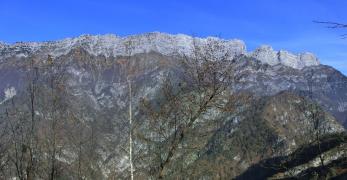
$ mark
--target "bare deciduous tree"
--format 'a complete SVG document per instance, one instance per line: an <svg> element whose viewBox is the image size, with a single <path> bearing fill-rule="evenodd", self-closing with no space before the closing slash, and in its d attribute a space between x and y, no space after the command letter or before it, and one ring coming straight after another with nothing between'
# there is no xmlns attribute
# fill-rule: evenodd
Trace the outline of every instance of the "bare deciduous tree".
<svg viewBox="0 0 347 180"><path fill-rule="evenodd" d="M347 24L335 22L329 21L312 21L315 23L323 24L327 25L327 28L336 29L343 29L347 28ZM346 39L347 38L347 34L344 34L340 35L342 39Z"/></svg>
<svg viewBox="0 0 347 180"><path fill-rule="evenodd" d="M211 40L202 46L193 40L192 55L182 55L180 61L180 65L173 71L180 77L175 79L173 75L169 73L162 85L161 93L161 97L154 101L149 100L145 98L142 101L142 110L147 123L145 128L150 132L146 134L137 132L138 137L148 144L146 161L152 162L150 173L155 177L161 179L168 173L171 162L177 159L182 150L193 144L186 144L185 138L194 128L196 124L207 119L212 119L214 110L225 106L224 98L228 88L232 82L233 61L231 52L221 52L223 44L219 42Z"/></svg>
<svg viewBox="0 0 347 180"><path fill-rule="evenodd" d="M66 116L66 112L67 102L65 98L66 94L65 83L65 71L64 67L60 64L61 62L54 61L52 57L48 56L46 63L42 66L42 70L45 78L42 78L44 82L41 86L40 91L40 113L42 120L42 122L39 127L39 132L42 132L41 136L43 149L47 155L47 160L44 161L48 162L46 173L48 173L46 177L51 180L56 179L58 172L59 168L57 164L57 159L61 151L65 144L64 137L64 127Z"/></svg>
<svg viewBox="0 0 347 180"><path fill-rule="evenodd" d="M129 98L129 117L128 115L129 121L129 158L130 170L130 174L131 180L135 179L134 178L134 173L133 154L133 132L132 107L132 84L131 75L132 71L131 69L127 69L127 80L129 92L128 96ZM130 40L126 42L125 46L127 58L128 63L130 63L130 58L134 49L134 43ZM129 66L130 68L132 67L130 66Z"/></svg>
<svg viewBox="0 0 347 180"><path fill-rule="evenodd" d="M33 179L37 176L38 162L39 158L41 157L41 153L39 151L37 131L37 127L36 106L39 74L38 67L34 59L35 58L31 58L25 66L24 68L28 69L27 90L25 93L26 96L20 102L24 103L21 105L17 104L12 100L10 104L10 107L6 109L5 116L9 128L9 132L8 136L10 144L7 154L9 161L14 166L15 172L14 174L10 172L10 176L17 176L21 180L28 180Z"/></svg>

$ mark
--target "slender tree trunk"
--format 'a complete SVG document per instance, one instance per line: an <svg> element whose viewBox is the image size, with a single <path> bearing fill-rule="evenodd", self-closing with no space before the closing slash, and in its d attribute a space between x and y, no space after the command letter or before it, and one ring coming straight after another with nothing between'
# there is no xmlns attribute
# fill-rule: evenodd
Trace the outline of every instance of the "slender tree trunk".
<svg viewBox="0 0 347 180"><path fill-rule="evenodd" d="M318 136L320 136L318 132L317 135L317 140L319 152L320 154L319 155L321 166L324 167L324 160L323 153L321 149L321 144L320 137Z"/></svg>
<svg viewBox="0 0 347 180"><path fill-rule="evenodd" d="M131 180L133 180L134 177L133 172L134 172L132 158L132 93L131 86L131 82L128 78L129 94L129 122L130 126L129 135L129 156L130 166Z"/></svg>

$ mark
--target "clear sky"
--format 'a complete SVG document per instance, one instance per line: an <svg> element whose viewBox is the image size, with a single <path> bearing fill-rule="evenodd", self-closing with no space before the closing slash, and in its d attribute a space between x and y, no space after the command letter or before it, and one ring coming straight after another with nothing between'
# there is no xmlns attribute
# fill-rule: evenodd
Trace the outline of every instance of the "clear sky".
<svg viewBox="0 0 347 180"><path fill-rule="evenodd" d="M86 34L102 34L111 33L119 35L125 35L156 31L171 33L182 33L204 37L212 35L216 35L226 39L235 38L241 39L246 42L248 50L252 50L261 44L269 44L277 50L284 49L294 52L310 51L316 54L320 59L322 63L333 66L347 75L347 39L340 39L339 35L346 34L347 30L326 29L324 25L312 23L313 20L332 21L347 23L347 0L207 0L160 0L125 0L121 1L113 0L0 0L0 40L9 43L20 41L37 41L54 40Z"/></svg>

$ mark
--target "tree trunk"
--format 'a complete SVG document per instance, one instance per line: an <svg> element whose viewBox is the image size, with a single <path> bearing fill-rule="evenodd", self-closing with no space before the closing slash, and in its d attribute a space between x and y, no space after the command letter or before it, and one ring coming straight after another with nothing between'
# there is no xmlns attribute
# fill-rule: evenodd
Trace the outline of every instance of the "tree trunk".
<svg viewBox="0 0 347 180"><path fill-rule="evenodd" d="M129 134L129 156L130 166L131 180L133 180L134 174L133 176L134 168L133 170L132 154L132 93L131 86L131 82L128 78L129 92L129 123L130 127Z"/></svg>

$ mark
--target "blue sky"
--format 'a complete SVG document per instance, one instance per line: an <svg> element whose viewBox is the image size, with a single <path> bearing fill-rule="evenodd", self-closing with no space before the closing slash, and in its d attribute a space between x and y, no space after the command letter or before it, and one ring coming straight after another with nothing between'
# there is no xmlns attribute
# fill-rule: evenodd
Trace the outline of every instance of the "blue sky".
<svg viewBox="0 0 347 180"><path fill-rule="evenodd" d="M100 34L113 33L119 35L125 35L156 31L171 33L182 33L204 37L214 35L229 39L234 38L242 39L246 42L248 50L252 50L262 44L271 44L276 50L285 49L294 52L310 51L316 54L320 59L322 63L333 66L347 75L347 39L340 39L339 35L346 34L347 30L327 29L324 25L312 23L313 20L332 21L347 23L347 0L208 0L174 0L170 1L148 0L125 0L121 1L111 0L0 0L0 41L11 43L19 41L38 41L53 40L76 36L83 34Z"/></svg>

